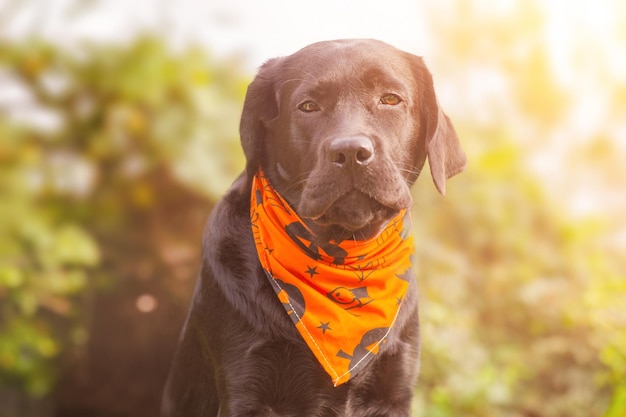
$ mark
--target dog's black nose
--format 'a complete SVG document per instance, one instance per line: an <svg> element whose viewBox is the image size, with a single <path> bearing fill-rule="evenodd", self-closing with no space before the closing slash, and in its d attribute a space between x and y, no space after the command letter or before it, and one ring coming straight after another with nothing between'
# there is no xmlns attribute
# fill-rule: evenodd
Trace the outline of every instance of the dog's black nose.
<svg viewBox="0 0 626 417"><path fill-rule="evenodd" d="M349 137L343 137L332 140L328 149L329 161L340 167L347 167L354 164L364 166L369 164L374 159L374 149L371 140L364 136L353 136Z"/></svg>

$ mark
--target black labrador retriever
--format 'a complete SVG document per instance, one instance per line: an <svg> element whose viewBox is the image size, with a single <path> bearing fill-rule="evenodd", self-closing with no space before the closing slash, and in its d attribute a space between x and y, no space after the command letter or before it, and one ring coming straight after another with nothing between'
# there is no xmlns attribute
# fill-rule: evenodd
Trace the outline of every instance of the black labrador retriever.
<svg viewBox="0 0 626 417"><path fill-rule="evenodd" d="M165 390L163 416L360 416L409 416L414 384L418 373L419 349L417 295L411 273L380 266L387 262L411 262L406 211L413 204L410 190L428 157L434 186L444 195L447 179L463 170L467 162L452 124L437 104L431 75L420 58L376 40L340 40L316 43L286 57L273 59L264 64L248 89L240 125L241 142L247 161L246 168L212 212L203 236L203 258L197 286ZM324 340L338 329L352 349ZM359 247L368 245L367 254L351 255L349 246ZM317 310L322 315L306 322L308 310ZM368 284L371 270L377 270L376 284ZM381 300L393 298L386 313ZM287 249L275 253L268 242ZM284 274L306 287L290 284ZM380 244L380 253L371 247ZM348 272L355 281L349 284Z"/></svg>

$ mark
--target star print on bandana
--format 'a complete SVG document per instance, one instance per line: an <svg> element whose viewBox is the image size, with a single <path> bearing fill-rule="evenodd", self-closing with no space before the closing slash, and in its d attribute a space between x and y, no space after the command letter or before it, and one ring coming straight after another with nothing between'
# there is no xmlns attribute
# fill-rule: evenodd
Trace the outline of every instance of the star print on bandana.
<svg viewBox="0 0 626 417"><path fill-rule="evenodd" d="M319 242L312 232L289 205L271 186L260 171L253 179L250 213L252 230L259 260L283 307L303 339L336 386L346 382L369 364L384 346L386 339L392 330L403 300L414 279L412 266L413 243L410 233L410 216L404 210L391 220L379 235L367 241Z"/></svg>
<svg viewBox="0 0 626 417"><path fill-rule="evenodd" d="M309 275L312 280L314 276L319 274L317 271L317 267L312 267L307 265L307 270L304 272Z"/></svg>
<svg viewBox="0 0 626 417"><path fill-rule="evenodd" d="M320 326L316 327L319 329L321 329L323 334L325 334L327 330L332 330L332 329L329 324L331 323L329 322L325 322L327 323L320 322Z"/></svg>

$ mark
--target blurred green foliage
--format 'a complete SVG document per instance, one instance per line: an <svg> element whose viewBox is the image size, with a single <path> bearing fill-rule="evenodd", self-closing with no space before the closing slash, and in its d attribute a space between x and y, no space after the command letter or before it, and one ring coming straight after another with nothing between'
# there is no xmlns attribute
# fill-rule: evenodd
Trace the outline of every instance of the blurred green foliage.
<svg viewBox="0 0 626 417"><path fill-rule="evenodd" d="M16 97L0 114L0 312L0 386L16 388L35 396L43 396L52 390L65 352L83 346L88 341L93 292L120 285L127 276L155 275L152 269L161 268L163 274L193 274L189 269L175 270L185 252L175 237L167 235L164 218L176 221L176 215L189 214L176 205L204 204L205 210L220 195L243 165L236 128L247 79L236 74L231 65L214 65L202 51L192 48L174 55L156 38L143 38L126 47L85 46L72 52L45 42L3 43L0 47L1 88ZM194 235L182 235L188 240L199 237L197 223Z"/></svg>
<svg viewBox="0 0 626 417"><path fill-rule="evenodd" d="M166 295L185 310L190 286L181 284L181 277L192 277L199 259L199 229L210 207L244 166L236 129L248 77L242 76L235 63L219 64L199 48L172 53L161 40L147 36L125 46L84 45L75 51L36 41L0 44L0 82L16 90L16 103L0 109L0 386L38 396L49 394L66 363L63 358L89 341L95 294L128 284L130 278L160 280ZM567 110L566 93L555 88L540 44L531 45L529 55L501 54L490 60L489 50L505 51L507 42L516 43L516 33L530 30L540 22L531 12L519 16L512 24L480 22L480 30L458 21L468 13L438 23L441 47L457 60L481 58L515 86L509 98L519 124L486 125L452 115L469 158L469 170L450 181L447 198L438 196L428 177L419 180L415 190L416 266L420 282L423 337L422 371L417 391L416 414L431 417L475 416L546 417L626 416L626 261L617 243L607 238L613 225L608 218L571 218L544 180L529 173L524 159L526 151L516 139L519 130L555 128Z"/></svg>
<svg viewBox="0 0 626 417"><path fill-rule="evenodd" d="M581 416L602 416L612 400L615 411L606 416L624 415L623 393L625 380L626 312L626 266L617 249L603 241L609 226L602 219L568 220L564 207L559 207L537 180L526 172L518 156L524 153L507 142L506 132L474 132L481 138L489 138L492 149L473 159L467 172L452 181L446 199L439 198L423 178L418 187L413 219L416 224L417 268L420 279L423 343L421 386L418 390L419 406L426 416ZM461 127L460 131L472 135L472 129Z"/></svg>
<svg viewBox="0 0 626 417"><path fill-rule="evenodd" d="M418 407L428 417L475 416L607 417L626 416L626 257L619 237L626 229L622 216L573 216L567 204L568 195L558 188L559 178L543 177L529 169L533 153L546 153L546 139L556 132L573 136L559 156L572 158L560 167L562 176L583 179L591 168L601 179L587 199L618 194L626 181L621 165L615 132L619 119L613 119L579 142L590 144L576 147L570 113L579 100L589 99L563 87L551 64L550 51L542 35L544 20L538 2L512 2L493 14L485 13L486 3L454 0L428 16L439 49L447 52L435 57L435 66L454 79L469 74L491 74L476 80L499 89L499 95L488 96L453 119L469 155L469 170L451 181L446 199L436 196L426 180L418 184L414 217L416 224L418 270L421 277L423 341L424 350L421 381L428 389L418 389ZM625 87L622 81L605 78L596 82L610 98L616 114L624 114L626 103L620 92ZM582 75L581 79L593 79L606 72L600 61L572 71L597 70ZM454 92L459 101L472 96L473 85L470 81ZM488 107L496 117L486 121L471 118ZM605 213L610 213L610 199L604 198ZM445 13L446 7L459 13ZM554 161L556 174L560 162Z"/></svg>

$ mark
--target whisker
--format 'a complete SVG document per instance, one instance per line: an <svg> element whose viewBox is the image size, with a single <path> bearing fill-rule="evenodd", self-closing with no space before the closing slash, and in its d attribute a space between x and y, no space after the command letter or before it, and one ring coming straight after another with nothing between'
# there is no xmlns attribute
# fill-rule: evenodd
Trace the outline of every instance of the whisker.
<svg viewBox="0 0 626 417"><path fill-rule="evenodd" d="M286 187L285 191L289 191L306 183L310 174L310 172L306 172L299 174L302 178L300 179L296 178L296 180L291 183Z"/></svg>
<svg viewBox="0 0 626 417"><path fill-rule="evenodd" d="M408 169L399 167L398 170L402 172L418 176L421 174L422 170L423 169Z"/></svg>
<svg viewBox="0 0 626 417"><path fill-rule="evenodd" d="M310 73L304 70L300 69L298 69L298 71L311 78L308 79L304 78L294 78L288 79L284 81L279 85L279 89L281 88L288 83L293 82L305 82L313 84L314 83L319 83L319 81L317 77Z"/></svg>
<svg viewBox="0 0 626 417"><path fill-rule="evenodd" d="M293 82L299 81L302 82L310 82L309 80L296 78L292 78L284 81L279 85L279 89L281 88L288 83Z"/></svg>
<svg viewBox="0 0 626 417"><path fill-rule="evenodd" d="M298 69L298 71L299 71L313 79L315 82L319 82L319 79L315 76L309 72L302 69Z"/></svg>

